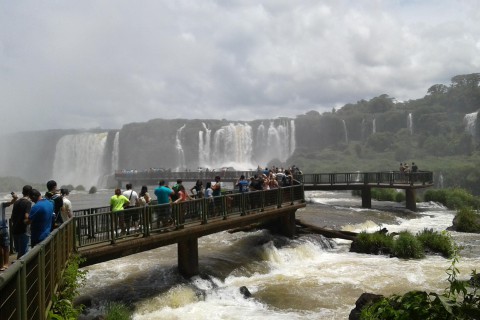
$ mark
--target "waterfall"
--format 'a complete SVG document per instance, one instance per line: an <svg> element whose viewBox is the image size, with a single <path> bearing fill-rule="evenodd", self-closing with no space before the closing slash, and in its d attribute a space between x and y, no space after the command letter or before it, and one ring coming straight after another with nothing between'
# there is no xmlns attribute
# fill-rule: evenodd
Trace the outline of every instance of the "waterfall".
<svg viewBox="0 0 480 320"><path fill-rule="evenodd" d="M198 139L199 143L199 166L213 168L217 169L221 167L233 167L239 170L245 170L255 168L259 165L264 166L273 159L277 159L284 162L292 155L296 148L295 131L295 125L294 120L284 119L280 121L271 121L267 127L263 122L257 127L254 141L253 128L248 124L235 124L231 123L227 126L223 126L214 132L212 137L211 130L203 123L203 129L199 131Z"/></svg>
<svg viewBox="0 0 480 320"><path fill-rule="evenodd" d="M411 136L413 133L413 126L412 113L409 113L407 117L407 127L410 133Z"/></svg>
<svg viewBox="0 0 480 320"><path fill-rule="evenodd" d="M465 127L465 131L470 134L474 137L476 136L476 125L478 113L478 110L477 112L471 113L465 115L463 120Z"/></svg>
<svg viewBox="0 0 480 320"><path fill-rule="evenodd" d="M344 133L345 142L348 144L348 135L347 128L345 120L342 119L342 121Z"/></svg>
<svg viewBox="0 0 480 320"><path fill-rule="evenodd" d="M375 134L376 132L376 120L377 119L373 118L372 123L372 133Z"/></svg>
<svg viewBox="0 0 480 320"><path fill-rule="evenodd" d="M289 133L290 137L290 141L289 156L291 156L294 152L296 148L295 130L295 122L292 118L292 120L290 120L290 131Z"/></svg>
<svg viewBox="0 0 480 320"><path fill-rule="evenodd" d="M210 164L213 168L226 167L232 166L236 169L252 168L251 158L252 156L252 129L250 125L246 124L236 124L230 123L229 125L223 126L214 133L213 140L213 147Z"/></svg>
<svg viewBox="0 0 480 320"><path fill-rule="evenodd" d="M178 165L176 169L176 171L183 171L186 169L186 165L184 152L181 141L181 136L183 129L187 126L184 124L183 126L178 129L177 129L175 141L175 146L177 151L178 159Z"/></svg>
<svg viewBox="0 0 480 320"><path fill-rule="evenodd" d="M111 167L113 172L119 169L119 135L120 131L116 132L113 143L112 155L111 160Z"/></svg>
<svg viewBox="0 0 480 320"><path fill-rule="evenodd" d="M208 165L210 161L211 139L211 129L209 129L205 123L202 123L205 132L201 131L199 131L199 165L203 167L208 166Z"/></svg>
<svg viewBox="0 0 480 320"><path fill-rule="evenodd" d="M440 172L439 177L439 188L442 189L444 188L444 177L442 172Z"/></svg>
<svg viewBox="0 0 480 320"><path fill-rule="evenodd" d="M102 133L86 133L67 135L63 136L57 143L53 165L53 177L59 185L71 184L75 186L82 185L87 189L98 184L100 178L104 175L105 171L104 165L105 149L108 133L104 132Z"/></svg>

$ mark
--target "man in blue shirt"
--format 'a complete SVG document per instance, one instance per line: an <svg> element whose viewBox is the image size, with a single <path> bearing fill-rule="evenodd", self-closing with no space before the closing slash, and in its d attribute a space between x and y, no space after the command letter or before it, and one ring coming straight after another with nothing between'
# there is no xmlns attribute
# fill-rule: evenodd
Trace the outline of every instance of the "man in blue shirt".
<svg viewBox="0 0 480 320"><path fill-rule="evenodd" d="M35 203L32 207L29 214L28 220L31 225L31 246L33 247L37 244L44 240L50 234L53 220L54 216L54 206L53 201L43 198L38 190L34 189L32 191L32 196L31 200Z"/></svg>
<svg viewBox="0 0 480 320"><path fill-rule="evenodd" d="M238 185L239 191L240 192L247 192L249 187L249 183L248 180L246 180L244 175L241 175L239 179L236 184L237 187Z"/></svg>
<svg viewBox="0 0 480 320"><path fill-rule="evenodd" d="M164 180L159 180L159 185L154 191L155 196L156 194L158 204L161 205L158 212L157 227L160 228L160 221L162 221L162 226L168 225L172 223L171 216L170 199L174 191L166 186Z"/></svg>

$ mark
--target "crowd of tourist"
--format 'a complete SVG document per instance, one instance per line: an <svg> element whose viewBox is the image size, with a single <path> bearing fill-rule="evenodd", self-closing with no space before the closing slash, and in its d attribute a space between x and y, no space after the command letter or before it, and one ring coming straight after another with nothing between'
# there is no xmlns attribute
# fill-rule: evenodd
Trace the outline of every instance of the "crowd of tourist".
<svg viewBox="0 0 480 320"><path fill-rule="evenodd" d="M48 237L51 231L73 216L72 206L70 201L67 197L70 192L66 189L57 190L57 184L53 179L46 183L47 191L43 197L40 192L29 185L22 186L22 196L20 200L14 192L11 193L12 199L1 204L2 209L0 227L0 254L2 261L0 271L5 271L9 266L10 244L11 239L6 217L5 208L13 204L11 219L11 231L13 243L19 259L28 252L30 247L33 247Z"/></svg>
<svg viewBox="0 0 480 320"><path fill-rule="evenodd" d="M48 237L52 230L56 228L73 216L73 211L68 189L58 189L56 181L51 180L46 183L47 191L42 197L40 192L29 185L23 186L21 199L13 191L11 201L2 202L0 230L0 256L2 260L0 271L6 270L9 265L10 240L12 240L19 259L33 247ZM222 195L222 175L225 179L224 172L219 172L212 181L207 181L204 188L202 179L198 179L194 186L188 190L184 187L182 179L178 179L176 183L170 188L164 180L160 180L158 186L153 192L156 197L156 204L178 204L193 199L207 198L210 212L216 213L220 205L220 195ZM131 230L136 234L141 233L141 228L138 210L127 210L131 208L143 207L153 203L146 185L142 186L139 193L133 190L133 185L128 183L124 192L119 188L115 189L114 194L110 199L110 210L116 213L117 220L116 222L119 227L118 237L128 235ZM296 165L286 169L275 167L263 168L259 166L256 171L247 171L239 176L235 184L235 190L228 191L242 193L261 190L267 190L297 184L293 177L294 174L302 174ZM171 206L166 206L158 213L157 225L167 226L173 223ZM11 220L11 231L9 233L5 210L9 205L13 205ZM151 168L145 172L151 173L158 173L164 170ZM121 172L127 174L134 174L139 172L135 170ZM13 239L9 238L11 233Z"/></svg>

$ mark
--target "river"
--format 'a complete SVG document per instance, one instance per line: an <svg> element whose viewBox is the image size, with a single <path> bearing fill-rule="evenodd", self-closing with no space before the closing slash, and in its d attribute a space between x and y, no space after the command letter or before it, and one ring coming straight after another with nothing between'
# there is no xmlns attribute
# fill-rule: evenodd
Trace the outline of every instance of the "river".
<svg viewBox="0 0 480 320"><path fill-rule="evenodd" d="M93 305L81 319L90 319L102 313L104 306L110 301L118 301L131 306L134 311L134 319L326 319L347 319L358 297L364 292L391 295L417 289L440 293L448 286L446 270L452 262L440 256L429 256L420 260L407 260L349 252L350 241L338 239L331 240L318 235L302 235L294 239L273 235L266 230L252 232L218 233L198 239L200 275L189 279L182 278L177 271L177 247L174 245L87 267L87 282L80 294L93 297ZM417 203L418 213L413 213L403 208L404 204L372 201L373 209L361 209L361 199L351 196L349 192L306 192L308 207L297 211L297 218L312 224L357 232L364 230L374 231L384 227L393 232L408 230L415 233L429 227L440 232L451 225L455 213L435 203ZM459 264L460 278L469 278L471 271L480 265L480 235L451 232L453 239L463 247ZM100 190L97 194L73 193L70 197L75 209L106 205L113 190ZM252 294L251 298L244 298L239 289L245 285Z"/></svg>

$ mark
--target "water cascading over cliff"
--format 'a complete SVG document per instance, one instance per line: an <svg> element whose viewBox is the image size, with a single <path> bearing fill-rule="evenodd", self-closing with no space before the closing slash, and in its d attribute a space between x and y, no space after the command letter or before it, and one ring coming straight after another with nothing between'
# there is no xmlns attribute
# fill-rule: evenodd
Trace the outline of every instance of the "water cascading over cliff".
<svg viewBox="0 0 480 320"><path fill-rule="evenodd" d="M465 131L475 137L476 130L476 126L478 114L478 110L477 112L471 113L465 115L463 120L465 127Z"/></svg>
<svg viewBox="0 0 480 320"><path fill-rule="evenodd" d="M81 185L88 189L92 186L97 186L99 179L103 177L107 169L105 166L105 150L108 133L104 132L102 133L86 133L65 135L57 142L53 166L53 177L59 185L73 184L74 186Z"/></svg>
<svg viewBox="0 0 480 320"><path fill-rule="evenodd" d="M199 133L199 165L202 167L217 168L224 167L233 167L238 170L255 168L259 165L264 166L273 159L277 159L283 162L294 152L296 146L295 133L295 124L293 120L283 120L276 124L274 120L269 123L268 128L262 123L254 130L251 125L246 123L230 124L222 127L215 131L212 138L212 131L203 123L203 129Z"/></svg>
<svg viewBox="0 0 480 320"><path fill-rule="evenodd" d="M184 124L183 126L178 129L177 130L175 140L175 146L177 151L178 161L178 165L176 169L176 171L184 171L186 168L185 154L183 149L182 142L182 132L186 125Z"/></svg>
<svg viewBox="0 0 480 320"><path fill-rule="evenodd" d="M409 113L407 117L407 128L409 131L410 135L414 134L413 133L413 122L412 113Z"/></svg>

